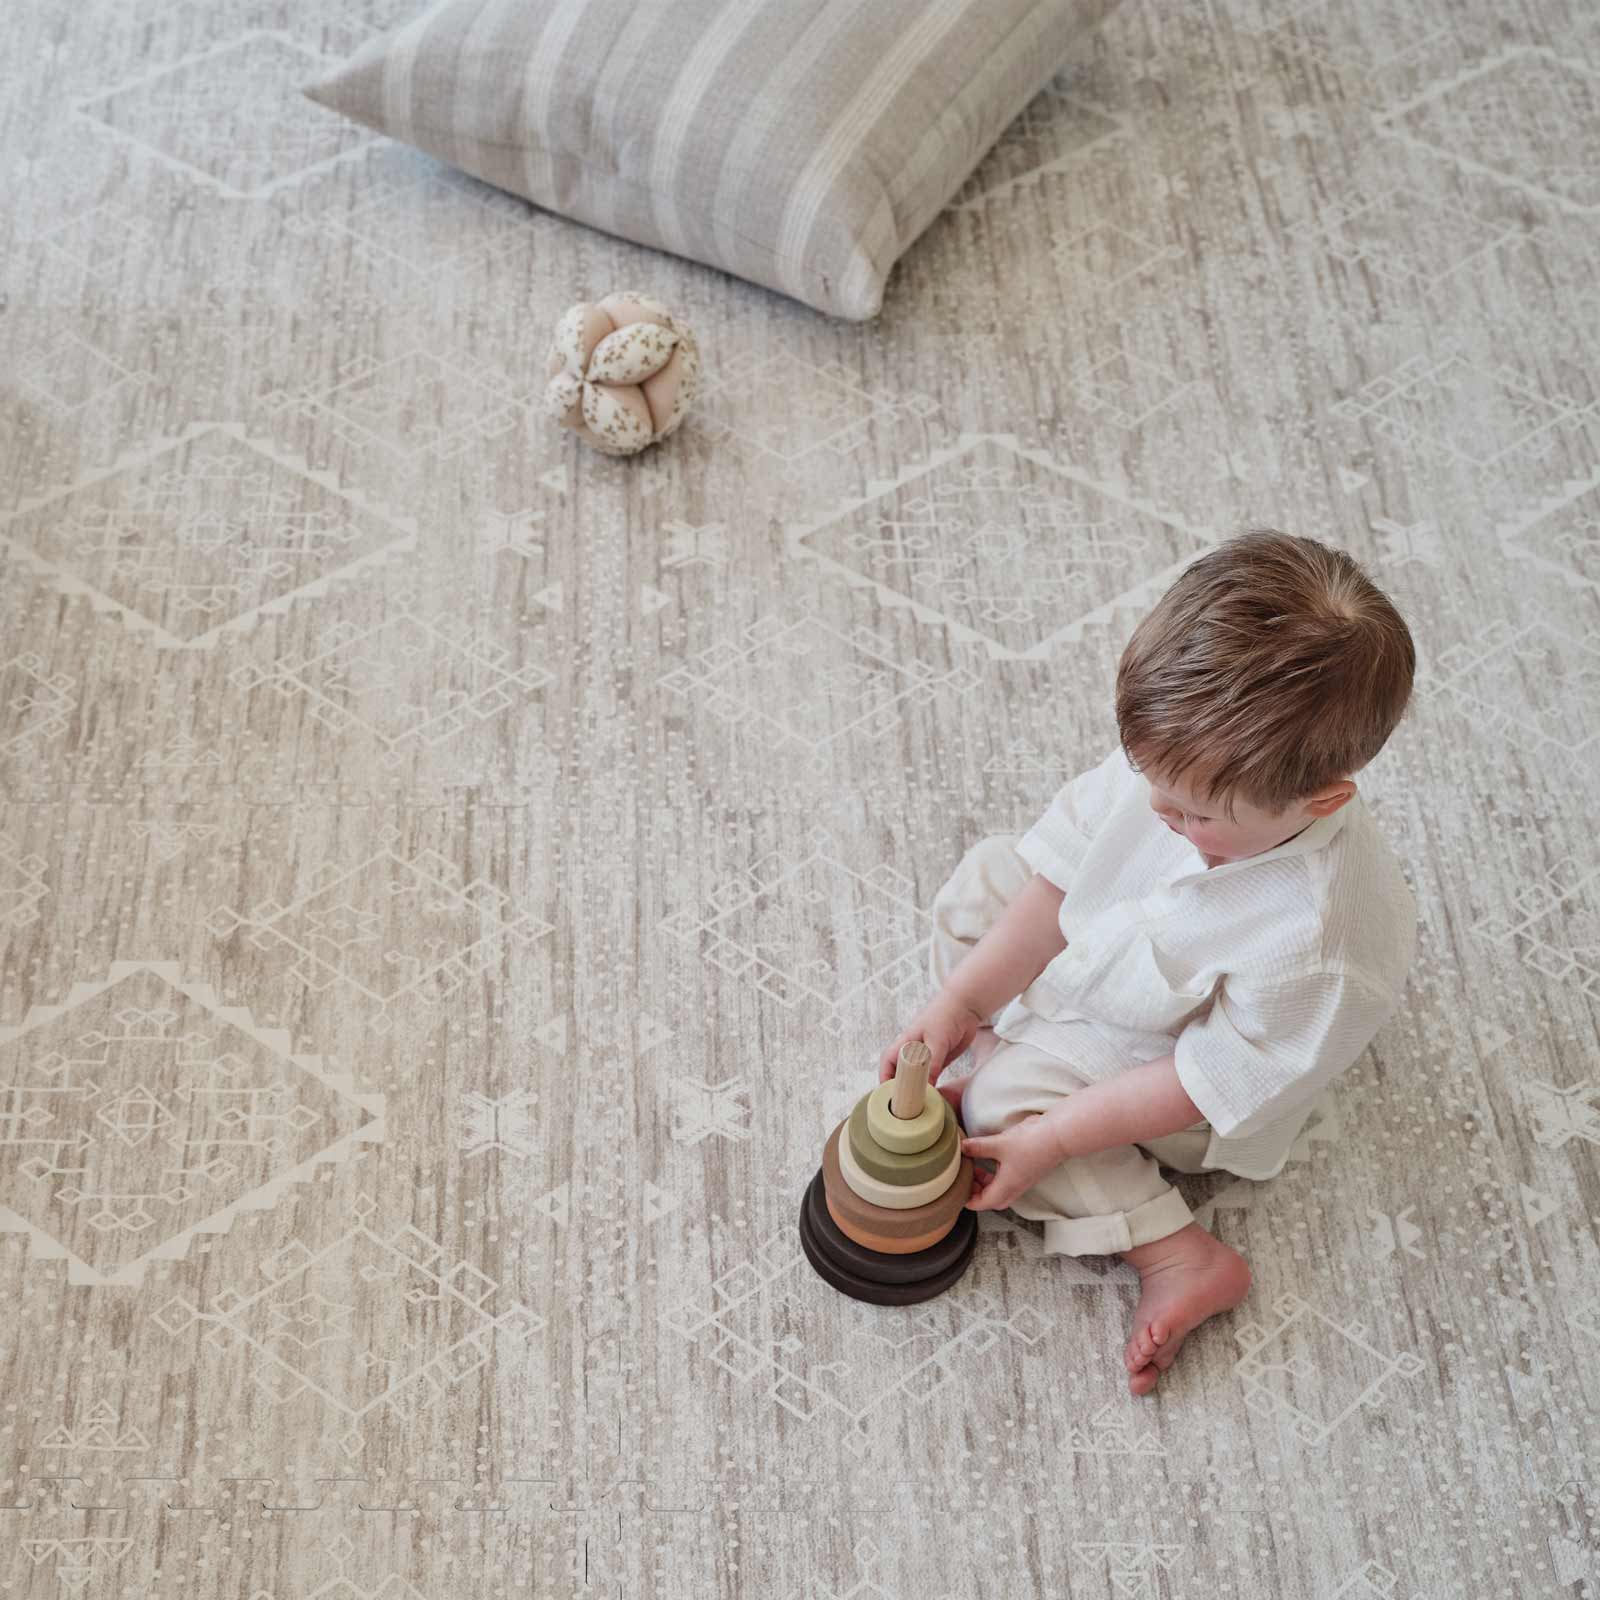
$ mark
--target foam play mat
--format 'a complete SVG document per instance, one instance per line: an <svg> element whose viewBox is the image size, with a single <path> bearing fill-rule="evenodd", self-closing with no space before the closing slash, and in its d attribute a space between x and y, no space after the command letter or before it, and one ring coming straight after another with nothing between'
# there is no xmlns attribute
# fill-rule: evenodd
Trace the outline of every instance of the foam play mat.
<svg viewBox="0 0 1600 1600"><path fill-rule="evenodd" d="M1577 2L1127 0L1015 123L893 273L879 319L851 325L721 274L541 212L307 102L298 87L420 8L397 0L16 0L0 62L0 1293L0 1589L9 1600L453 1600L460 1595L688 1599L1437 1600L1600 1590L1600 846L1600 21ZM1062 783L1112 748L1115 661L1134 622L1192 556L1252 523L1312 534L1354 552L1409 617L1421 654L1414 711L1360 783L1417 892L1421 944L1402 1011L1320 1104L1280 1177L1180 1179L1201 1220L1253 1264L1250 1298L1198 1331L1150 1398L1131 1398L1122 1359L1137 1278L1118 1261L1044 1254L1039 1226L1000 1212L906 1236L891 1206L861 1208L818 1166L925 992L929 904L970 844L1030 826ZM698 337L701 387L680 431L633 459L591 451L543 413L549 333L566 308L629 286L667 304ZM949 1287L879 1305L821 1278L893 1280L909 1236Z"/></svg>

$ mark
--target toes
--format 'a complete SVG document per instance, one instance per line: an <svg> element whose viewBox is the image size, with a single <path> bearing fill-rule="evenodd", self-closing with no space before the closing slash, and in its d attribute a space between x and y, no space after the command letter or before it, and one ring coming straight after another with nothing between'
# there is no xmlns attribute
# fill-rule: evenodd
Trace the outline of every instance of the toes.
<svg viewBox="0 0 1600 1600"><path fill-rule="evenodd" d="M1137 1397L1153 1391L1159 1379L1159 1371L1153 1367L1145 1367L1130 1376L1129 1384L1130 1392Z"/></svg>
<svg viewBox="0 0 1600 1600"><path fill-rule="evenodd" d="M1159 1320L1152 1320L1147 1329L1149 1339L1153 1347L1165 1344L1171 1331L1164 1322Z"/></svg>
<svg viewBox="0 0 1600 1600"><path fill-rule="evenodd" d="M1159 1350L1153 1359L1153 1364L1159 1371L1164 1371L1171 1367L1177 1358L1178 1350L1177 1345Z"/></svg>

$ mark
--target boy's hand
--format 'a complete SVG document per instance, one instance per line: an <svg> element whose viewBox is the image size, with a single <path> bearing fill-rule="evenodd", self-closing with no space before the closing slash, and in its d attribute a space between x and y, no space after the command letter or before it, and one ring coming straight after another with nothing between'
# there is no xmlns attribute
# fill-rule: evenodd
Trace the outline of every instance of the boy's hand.
<svg viewBox="0 0 1600 1600"><path fill-rule="evenodd" d="M1045 1115L1032 1114L999 1134L963 1139L962 1152L977 1161L989 1159L999 1164L993 1173L974 1165L973 1191L966 1208L975 1211L1004 1209L1065 1159L1056 1129Z"/></svg>
<svg viewBox="0 0 1600 1600"><path fill-rule="evenodd" d="M919 1040L927 1044L932 1058L928 1082L934 1083L943 1069L967 1049L986 1019L949 994L941 992L921 1010L881 1056L879 1064L879 1082L886 1081L894 1076L899 1050L908 1042Z"/></svg>

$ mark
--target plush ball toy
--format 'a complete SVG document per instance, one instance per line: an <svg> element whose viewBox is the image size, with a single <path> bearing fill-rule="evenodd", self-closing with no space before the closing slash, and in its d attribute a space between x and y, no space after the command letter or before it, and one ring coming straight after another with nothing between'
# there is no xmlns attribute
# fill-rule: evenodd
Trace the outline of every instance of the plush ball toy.
<svg viewBox="0 0 1600 1600"><path fill-rule="evenodd" d="M696 389L699 369L698 349L692 333L657 301L635 292L611 294L596 304L576 304L558 321L549 358L545 406L548 414L597 449L611 455L631 455L671 435L684 420Z"/></svg>

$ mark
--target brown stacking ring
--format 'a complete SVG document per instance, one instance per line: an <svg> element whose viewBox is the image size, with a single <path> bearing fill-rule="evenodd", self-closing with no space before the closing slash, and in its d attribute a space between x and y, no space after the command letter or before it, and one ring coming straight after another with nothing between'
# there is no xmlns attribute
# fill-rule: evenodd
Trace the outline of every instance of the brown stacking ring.
<svg viewBox="0 0 1600 1600"><path fill-rule="evenodd" d="M939 1097L945 1108L944 1125L935 1142L924 1150L908 1154L886 1150L870 1133L868 1111L869 1096L864 1096L855 1106L848 1121L850 1149L858 1167L871 1178L887 1184L913 1186L931 1181L950 1166L956 1154L960 1138L960 1130L954 1113L943 1097Z"/></svg>
<svg viewBox="0 0 1600 1600"><path fill-rule="evenodd" d="M828 1208L842 1230L864 1243L866 1237L876 1237L886 1241L881 1248L888 1252L891 1240L918 1241L910 1248L925 1248L927 1239L942 1237L957 1221L972 1190L973 1164L970 1157L961 1156L956 1179L943 1195L925 1205L897 1210L871 1204L856 1194L844 1179L839 1162L839 1142L848 1125L840 1123L831 1134L824 1151L823 1170Z"/></svg>
<svg viewBox="0 0 1600 1600"><path fill-rule="evenodd" d="M922 1235L912 1236L887 1236L840 1216L831 1202L825 1199L825 1205L834 1224L840 1231L866 1249L881 1254L911 1254L933 1247L950 1232L950 1225L941 1225Z"/></svg>
<svg viewBox="0 0 1600 1600"><path fill-rule="evenodd" d="M822 1173L820 1169L806 1191L806 1204L813 1238L822 1252L843 1270L883 1284L910 1283L937 1276L959 1258L968 1245L967 1235L977 1230L977 1213L963 1210L956 1226L932 1246L917 1252L887 1254L864 1247L838 1228L827 1207Z"/></svg>
<svg viewBox="0 0 1600 1600"><path fill-rule="evenodd" d="M970 1231L965 1231L965 1244L955 1259L933 1276L906 1283L886 1283L845 1268L829 1255L813 1227L811 1209L804 1199L800 1207L799 1230L802 1247L812 1267L823 1280L840 1292L865 1303L877 1305L911 1305L931 1299L948 1289L966 1272L975 1251L978 1236L975 1213Z"/></svg>

